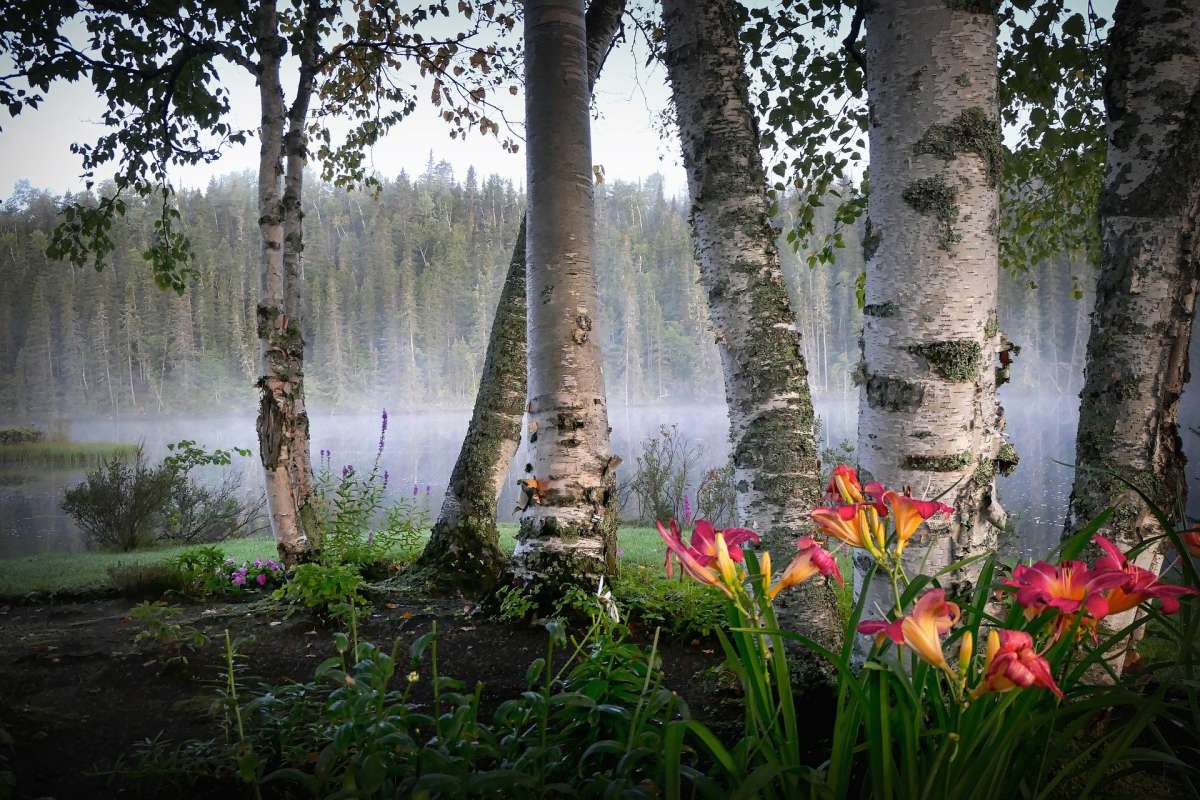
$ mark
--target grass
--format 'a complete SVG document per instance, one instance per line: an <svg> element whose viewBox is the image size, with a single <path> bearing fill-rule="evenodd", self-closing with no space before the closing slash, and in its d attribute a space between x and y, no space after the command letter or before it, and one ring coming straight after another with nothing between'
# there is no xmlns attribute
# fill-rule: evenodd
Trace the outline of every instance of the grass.
<svg viewBox="0 0 1200 800"><path fill-rule="evenodd" d="M111 585L108 573L109 568L118 564L150 564L166 562L176 557L190 546L168 546L125 553L92 552L74 553L51 553L0 560L0 597L19 597L31 593L83 593L107 589ZM662 540L653 528L625 527L618 534L623 564L645 566L662 565ZM268 535L226 541L218 545L230 557L240 562L277 557L274 543ZM502 550L510 554L515 546L516 524L500 524ZM416 553L396 554L411 557Z"/></svg>
<svg viewBox="0 0 1200 800"><path fill-rule="evenodd" d="M166 562L176 557L190 546L171 546L124 553L91 552L81 553L54 553L0 560L0 597L18 597L34 592L43 593L81 593L106 589L111 586L107 569L118 564L149 564ZM273 541L268 537L252 537L224 542L219 545L229 556L239 561L275 557L276 551Z"/></svg>
<svg viewBox="0 0 1200 800"><path fill-rule="evenodd" d="M131 460L137 452L137 445L120 443L100 442L40 441L42 442L27 442L0 446L0 465L14 466L35 465L42 467L74 468L91 466L103 459L117 456Z"/></svg>

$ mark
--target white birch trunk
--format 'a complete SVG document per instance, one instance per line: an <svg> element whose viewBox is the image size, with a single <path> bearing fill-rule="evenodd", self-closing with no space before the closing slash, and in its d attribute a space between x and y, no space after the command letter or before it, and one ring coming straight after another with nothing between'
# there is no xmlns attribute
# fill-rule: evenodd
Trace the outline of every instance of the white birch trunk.
<svg viewBox="0 0 1200 800"><path fill-rule="evenodd" d="M590 140L588 61L583 0L526 0L524 8L528 195L527 248L527 310L530 478L538 482L537 496L525 508L512 566L518 579L543 582L552 589L591 578L615 568L615 517L612 504L618 459L611 455L606 402L598 339L593 328L599 316L592 262L593 216L593 182Z"/></svg>
<svg viewBox="0 0 1200 800"><path fill-rule="evenodd" d="M303 407L303 343L298 320L289 316L287 268L285 264L285 210L282 192L284 133L287 121L280 78L280 61L286 44L279 34L275 0L264 0L258 11L259 92L261 105L260 154L258 189L260 234L262 239L261 296L257 308L257 332L260 344L260 403L257 426L271 526L281 558L287 563L296 563L315 546L316 526L312 505L313 484L309 450L307 417ZM289 226L294 234L300 223L298 214L292 214ZM290 191L298 193L297 184Z"/></svg>
<svg viewBox="0 0 1200 800"><path fill-rule="evenodd" d="M994 478L1003 438L1004 418L994 393L999 341L996 312L998 277L998 183L1002 156L997 93L997 21L988 3L948 3L944 0L899 0L870 3L865 21L870 146L868 224L864 245L867 273L858 444L859 463L870 476L894 488L911 487L915 497L940 498L955 508L953 517L931 519L932 538L914 541L905 553L912 566L931 573L955 561L993 549L1004 514L996 499ZM964 589L973 571L958 575Z"/></svg>
<svg viewBox="0 0 1200 800"><path fill-rule="evenodd" d="M723 366L739 524L757 530L778 564L786 564L795 553L794 539L810 530L808 511L819 502L820 480L813 411L804 356L805 344L787 296L766 193L766 177L738 39L738 7L730 0L663 0L663 16L667 40L666 61L675 104L692 205L691 214L693 241ZM841 635L832 589L815 579L779 597L779 614L785 625L834 647Z"/></svg>
<svg viewBox="0 0 1200 800"><path fill-rule="evenodd" d="M1105 90L1107 117L1107 166L1101 201L1102 260L1088 345L1076 447L1076 472L1065 533L1072 533L1111 505L1115 512L1102 532L1124 550L1162 531L1137 494L1108 473L1115 472L1139 485L1163 510L1181 520L1186 498L1185 459L1178 430L1179 403L1188 375L1189 348L1200 276L1197 222L1200 215L1200 11L1200 5L1159 0L1118 3L1111 35ZM1156 571L1162 562L1159 547L1149 547L1137 559L1140 566ZM1104 621L1115 631L1131 621L1132 611Z"/></svg>

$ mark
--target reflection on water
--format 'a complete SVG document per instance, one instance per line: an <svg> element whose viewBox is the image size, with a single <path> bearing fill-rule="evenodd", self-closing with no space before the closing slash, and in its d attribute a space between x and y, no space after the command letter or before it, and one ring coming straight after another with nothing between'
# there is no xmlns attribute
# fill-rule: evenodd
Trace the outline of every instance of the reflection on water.
<svg viewBox="0 0 1200 800"><path fill-rule="evenodd" d="M1014 475L999 480L1000 500L1015 522L1015 534L1003 544L1008 552L1040 554L1059 538L1073 471L1055 462L1072 462L1078 398L1061 396L1002 395L1011 437L1022 459ZM380 465L390 473L389 495L410 497L429 515L435 515L469 418L467 411L433 411L414 414L393 414L389 422L388 442ZM0 471L0 557L83 548L79 533L59 508L64 489L82 479L83 470L57 470L33 473L25 469ZM621 473L627 478L643 441L662 425L674 424L702 448L700 470L721 465L729 455L724 406L711 405L611 408L614 450L626 460ZM150 459L162 458L167 443L189 438L207 447L256 447L254 419L240 418L75 421L72 436L79 441L143 442ZM376 415L315 413L312 418L313 450L330 449L334 468L350 463L363 470L374 456L380 422ZM822 421L822 448L855 438L856 405L853 401L817 402ZM502 518L512 519L517 479L526 460L524 450L518 453L499 505ZM256 457L234 460L248 490L259 486L260 476ZM1199 437L1184 433L1193 466L1200 454L1196 452ZM1197 425L1196 409L1185 410L1185 424ZM1195 486L1196 467L1189 466L1190 483Z"/></svg>

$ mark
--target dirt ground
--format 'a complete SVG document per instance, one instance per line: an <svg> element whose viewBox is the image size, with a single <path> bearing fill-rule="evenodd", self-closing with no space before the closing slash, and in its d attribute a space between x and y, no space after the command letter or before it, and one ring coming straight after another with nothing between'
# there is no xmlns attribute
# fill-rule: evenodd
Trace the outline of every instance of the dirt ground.
<svg viewBox="0 0 1200 800"><path fill-rule="evenodd" d="M152 646L139 649L133 642L139 627L128 620L131 600L101 600L57 605L0 606L0 726L13 737L12 765L17 777L17 798L110 798L145 796L105 774L122 754L131 753L138 742L160 736L173 741L220 736L220 728L208 709L224 679L224 630L234 637L255 637L241 648L248 673L238 678L244 686L309 680L319 662L333 654L332 629L299 612L288 619L268 604L184 604L177 620L206 632L210 641L183 666L165 667ZM497 704L524 691L524 675L530 662L545 653L545 629L502 625L477 617L463 600L398 600L379 605L360 625L360 639L388 646L398 637L405 643L439 625L439 671L473 683L483 681L485 718ZM741 709L729 690L714 690L711 668L720 663L712 642L661 642L666 682L686 699L694 715L720 727L741 725ZM241 797L245 789L228 787L212 796Z"/></svg>

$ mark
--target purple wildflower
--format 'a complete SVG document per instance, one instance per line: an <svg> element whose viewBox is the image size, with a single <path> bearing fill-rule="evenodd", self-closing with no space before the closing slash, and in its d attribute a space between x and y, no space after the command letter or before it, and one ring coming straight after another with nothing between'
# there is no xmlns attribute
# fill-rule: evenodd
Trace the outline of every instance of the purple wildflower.
<svg viewBox="0 0 1200 800"><path fill-rule="evenodd" d="M413 497L417 497L419 493L419 488L418 486L415 482L413 486L412 493Z"/></svg>
<svg viewBox="0 0 1200 800"><path fill-rule="evenodd" d="M352 477L355 473L354 467L351 465L345 465L342 469L342 478L345 479Z"/></svg>
<svg viewBox="0 0 1200 800"><path fill-rule="evenodd" d="M263 564L262 560L260 559L256 559L254 563L254 567L257 568L262 568Z"/></svg>
<svg viewBox="0 0 1200 800"><path fill-rule="evenodd" d="M431 485L427 484L425 488L425 494L428 496L431 492Z"/></svg>
<svg viewBox="0 0 1200 800"><path fill-rule="evenodd" d="M685 493L683 497L683 517L686 522L690 523L692 516L692 508L689 496Z"/></svg>
<svg viewBox="0 0 1200 800"><path fill-rule="evenodd" d="M389 478L389 472L385 469L383 476L383 488L386 489L388 484Z"/></svg>

